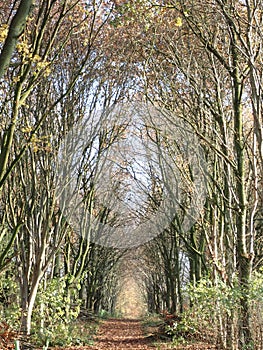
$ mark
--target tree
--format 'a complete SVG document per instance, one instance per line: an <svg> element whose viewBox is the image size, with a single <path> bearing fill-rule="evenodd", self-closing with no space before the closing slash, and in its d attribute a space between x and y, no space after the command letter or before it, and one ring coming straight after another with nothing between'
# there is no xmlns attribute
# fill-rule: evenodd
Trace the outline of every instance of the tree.
<svg viewBox="0 0 263 350"><path fill-rule="evenodd" d="M56 1L50 2L41 2L34 8L12 56L12 64L5 75L4 87L6 91L1 94L2 109L5 119L2 125L1 172L1 198L5 205L2 213L3 225L8 227L9 239L0 259L3 267L14 255L20 266L19 275L21 291L22 325L24 331L30 334L32 312L38 288L41 280L64 238L67 228L62 219L62 214L58 211L54 189L55 183L52 164L55 160L59 143L63 137L77 120L88 114L94 107L100 92L101 84L96 85L100 58L99 49L92 51L98 35L107 19L91 3L88 9L82 1L72 2L67 0L62 4ZM83 102L91 89L94 98L89 111ZM79 43L85 37L85 45ZM16 238L15 250L12 246ZM70 23L70 31L66 30ZM84 70L86 77L83 81Z"/></svg>
<svg viewBox="0 0 263 350"><path fill-rule="evenodd" d="M173 111L176 115L192 125L207 155L208 169L208 199L202 223L203 232L213 263L215 283L219 277L232 285L234 274L238 274L242 295L239 301L241 307L239 336L240 348L248 344L253 345L248 296L256 249L255 238L258 234L255 229L254 221L259 213L259 182L258 172L261 156L260 135L262 127L258 112L261 107L257 97L260 92L259 78L254 77L251 82L251 74L261 74L256 68L261 59L258 48L260 47L258 25L263 20L259 10L261 2L249 2L215 1L206 6L198 2L173 1L164 3L157 2L117 2L115 25L120 32L125 32L125 45L133 47L129 60L140 82L138 89L150 100ZM253 152L250 146L250 132L254 133ZM253 113L254 127L251 123L250 108ZM170 119L171 125L176 124L177 119ZM118 54L122 54L123 47L119 42L120 48ZM135 11L139 11L137 17L132 16ZM248 99L249 95L253 100L252 105Z"/></svg>

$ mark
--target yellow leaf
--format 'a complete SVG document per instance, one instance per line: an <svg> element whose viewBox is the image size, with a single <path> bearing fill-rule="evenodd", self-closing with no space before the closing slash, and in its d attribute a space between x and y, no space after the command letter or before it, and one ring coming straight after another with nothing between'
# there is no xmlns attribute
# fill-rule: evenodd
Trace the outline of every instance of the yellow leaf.
<svg viewBox="0 0 263 350"><path fill-rule="evenodd" d="M8 34L8 26L6 25L1 25L0 28L0 43L4 42Z"/></svg>
<svg viewBox="0 0 263 350"><path fill-rule="evenodd" d="M181 17L177 17L175 24L177 27L181 27L182 25L182 18Z"/></svg>

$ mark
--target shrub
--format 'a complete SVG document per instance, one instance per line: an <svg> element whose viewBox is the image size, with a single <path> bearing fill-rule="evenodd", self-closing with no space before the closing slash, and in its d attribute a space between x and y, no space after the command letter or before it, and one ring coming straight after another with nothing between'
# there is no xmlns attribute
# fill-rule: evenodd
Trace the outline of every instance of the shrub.
<svg viewBox="0 0 263 350"><path fill-rule="evenodd" d="M200 338L198 339L206 340L223 348L227 348L231 345L236 346L238 339L238 327L240 311L240 301L243 295L243 291L238 282L237 277L231 286L219 280L216 285L209 278L204 278L195 286L189 285L185 291L187 297L190 301L192 306L183 314L181 320L172 324L167 324L166 331L173 339ZM263 275L262 270L254 273L250 285L250 290L249 294L251 318L251 326L255 343L257 350L263 349L262 341L263 337L263 322L262 318L263 310Z"/></svg>
<svg viewBox="0 0 263 350"><path fill-rule="evenodd" d="M72 292L70 297L67 287L67 282L66 278L56 278L47 282L46 286L42 285L38 293L32 321L32 329L36 336L38 341L45 344L48 342L52 345L63 345L73 343L72 334L70 328L72 323L78 316L80 308L80 302Z"/></svg>

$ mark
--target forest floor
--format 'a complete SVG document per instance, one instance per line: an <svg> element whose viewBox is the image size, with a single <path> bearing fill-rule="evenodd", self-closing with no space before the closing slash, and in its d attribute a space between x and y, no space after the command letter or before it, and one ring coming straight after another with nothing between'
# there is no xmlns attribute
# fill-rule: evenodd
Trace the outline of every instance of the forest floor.
<svg viewBox="0 0 263 350"><path fill-rule="evenodd" d="M92 335L93 341L93 345L61 347L48 347L49 350L122 350L126 349L137 350L199 350L216 350L217 346L200 341L178 345L173 344L170 339L163 337L159 329L158 323L145 322L141 319L129 319L111 318L100 321L96 334ZM0 338L0 350L9 350L14 349L14 337L8 337L4 339L2 334ZM28 349L44 349L33 346L28 346L21 341L21 350ZM87 334L83 334L84 337ZM85 333L84 328L83 331Z"/></svg>
<svg viewBox="0 0 263 350"><path fill-rule="evenodd" d="M178 350L215 350L216 346L211 345L199 342L194 344L174 345L169 341L164 343L158 336L156 327L144 327L141 320L125 319L109 319L102 322L94 339L94 345L86 346L58 348L58 350L110 350L122 350L126 349L139 350L169 350L173 349Z"/></svg>

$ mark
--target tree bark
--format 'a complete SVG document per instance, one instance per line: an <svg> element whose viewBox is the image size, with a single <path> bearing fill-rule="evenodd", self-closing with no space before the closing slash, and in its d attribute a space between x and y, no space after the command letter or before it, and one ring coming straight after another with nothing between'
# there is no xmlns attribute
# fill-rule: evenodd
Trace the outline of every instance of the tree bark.
<svg viewBox="0 0 263 350"><path fill-rule="evenodd" d="M21 0L20 4L15 15L12 20L10 25L8 34L3 47L2 51L0 55L0 79L2 78L9 65L19 37L22 33L24 29L27 17L30 11L30 8L32 4L32 0Z"/></svg>

